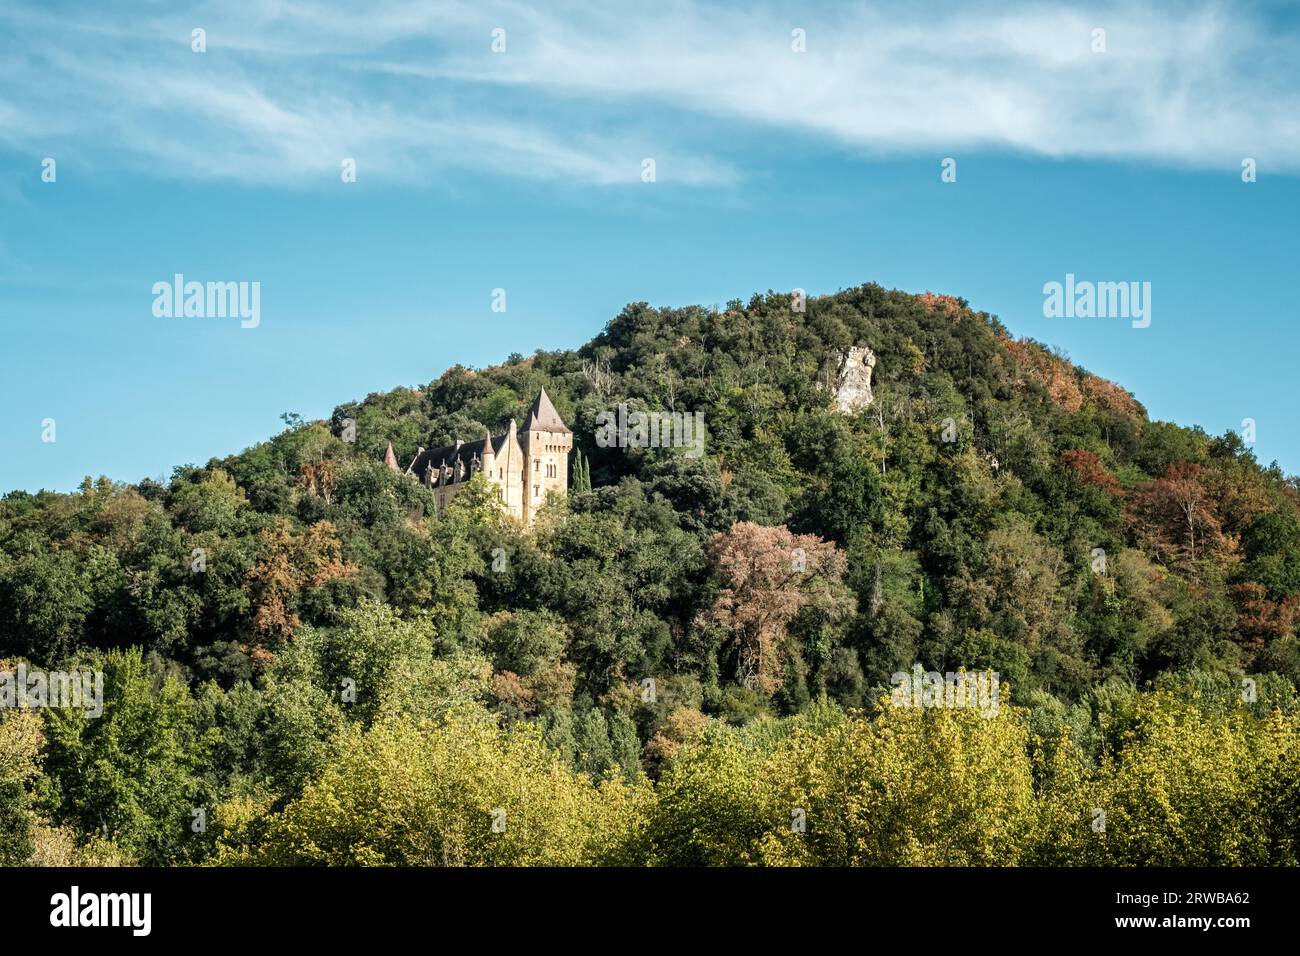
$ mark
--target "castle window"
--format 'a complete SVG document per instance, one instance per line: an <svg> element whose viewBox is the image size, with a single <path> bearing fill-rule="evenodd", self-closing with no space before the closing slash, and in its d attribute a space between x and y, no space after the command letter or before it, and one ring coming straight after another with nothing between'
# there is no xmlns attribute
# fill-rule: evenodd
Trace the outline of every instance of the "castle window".
<svg viewBox="0 0 1300 956"><path fill-rule="evenodd" d="M539 497L539 492L540 486L534 484L534 498Z"/></svg>
<svg viewBox="0 0 1300 956"><path fill-rule="evenodd" d="M540 460L536 459L534 461L534 470L540 470L540 466L541 464Z"/></svg>

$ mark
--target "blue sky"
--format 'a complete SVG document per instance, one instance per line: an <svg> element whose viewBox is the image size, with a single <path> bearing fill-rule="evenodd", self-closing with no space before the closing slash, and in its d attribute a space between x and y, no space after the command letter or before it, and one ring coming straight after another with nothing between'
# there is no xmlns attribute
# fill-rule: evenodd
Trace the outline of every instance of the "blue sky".
<svg viewBox="0 0 1300 956"><path fill-rule="evenodd" d="M359 20L352 4L30 4L13 0L0 13L0 488L71 490L86 474L134 481L239 450L278 431L284 410L315 418L369 392L429 382L451 364L492 365L513 352L580 346L629 300L664 305L720 303L770 289L828 293L865 282L958 295L1134 392L1153 416L1220 432L1257 421L1257 457L1300 472L1300 434L1294 425L1295 231L1300 202L1300 26L1284 4L1063 5L1049 4L609 4L596 16L577 4L373 2ZM151 286L180 272L192 280L261 282L261 325L242 330L236 320L155 318ZM1042 285L1070 274L1098 281L1150 281L1152 326L1135 330L1123 319L1044 318ZM957 182L940 182L943 158L957 159ZM357 182L340 181L342 159L356 159ZM491 311L492 289L506 289L508 312ZM1259 181L1242 183L1241 161L1255 159ZM193 28L206 29L206 53L191 51ZM57 180L41 182L43 158L57 160ZM56 420L57 442L42 442L42 420ZM793 29L806 30L806 53L791 51ZM505 52L491 52L493 29L505 29ZM645 157L656 160L655 182L641 181ZM1096 28L1105 29L1106 51L1092 52Z"/></svg>

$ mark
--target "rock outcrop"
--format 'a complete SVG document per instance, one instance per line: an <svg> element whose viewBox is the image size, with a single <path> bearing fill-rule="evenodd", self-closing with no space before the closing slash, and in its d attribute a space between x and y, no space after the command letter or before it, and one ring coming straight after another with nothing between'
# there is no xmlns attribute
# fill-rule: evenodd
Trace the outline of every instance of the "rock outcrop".
<svg viewBox="0 0 1300 956"><path fill-rule="evenodd" d="M864 346L855 346L842 353L836 379L835 396L835 409L842 413L852 413L869 406L873 400L872 385L871 381L876 358L871 349Z"/></svg>

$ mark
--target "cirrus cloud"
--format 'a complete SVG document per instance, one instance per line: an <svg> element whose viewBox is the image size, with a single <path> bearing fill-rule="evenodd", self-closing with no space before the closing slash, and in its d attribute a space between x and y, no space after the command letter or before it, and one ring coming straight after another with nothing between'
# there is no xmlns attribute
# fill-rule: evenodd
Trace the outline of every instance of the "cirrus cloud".
<svg viewBox="0 0 1300 956"><path fill-rule="evenodd" d="M777 132L829 148L870 155L996 150L1051 157L1134 161L1193 167L1233 168L1247 155L1268 169L1294 173L1300 165L1300 95L1296 91L1297 37L1250 7L1168 2L1137 11L1120 5L1082 9L1049 3L839 5L792 17L780 7L680 1L593 7L562 0L541 5L375 0L361 13L344 2L281 2L237 4L102 5L93 14L65 15L47 6L8 5L0 14L5 54L0 72L0 142L14 150L60 150L94 166L127 164L166 176L287 185L328 182L344 157L356 157L365 174L415 182L473 172L601 185L638 182L642 157L655 156L664 182L696 187L726 186L749 172L738 140ZM188 40L194 26L207 30L208 53L192 54ZM807 31L807 53L791 52L793 28ZM506 30L507 52L490 51L491 30ZM1096 29L1105 30L1106 52L1093 52Z"/></svg>

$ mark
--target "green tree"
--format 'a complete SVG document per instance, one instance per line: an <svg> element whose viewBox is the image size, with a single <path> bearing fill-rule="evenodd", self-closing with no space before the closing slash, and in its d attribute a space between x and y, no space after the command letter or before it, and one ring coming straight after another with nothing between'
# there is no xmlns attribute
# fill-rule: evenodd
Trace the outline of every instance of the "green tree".
<svg viewBox="0 0 1300 956"><path fill-rule="evenodd" d="M176 675L148 664L137 649L109 652L85 662L90 669L103 671L103 714L94 718L83 709L50 709L46 711L45 772L58 784L49 806L54 821L73 824L81 833L105 833L145 865L160 865L188 858L200 850L190 828L193 810L208 801L195 769L202 758L194 727L194 702L185 685Z"/></svg>

